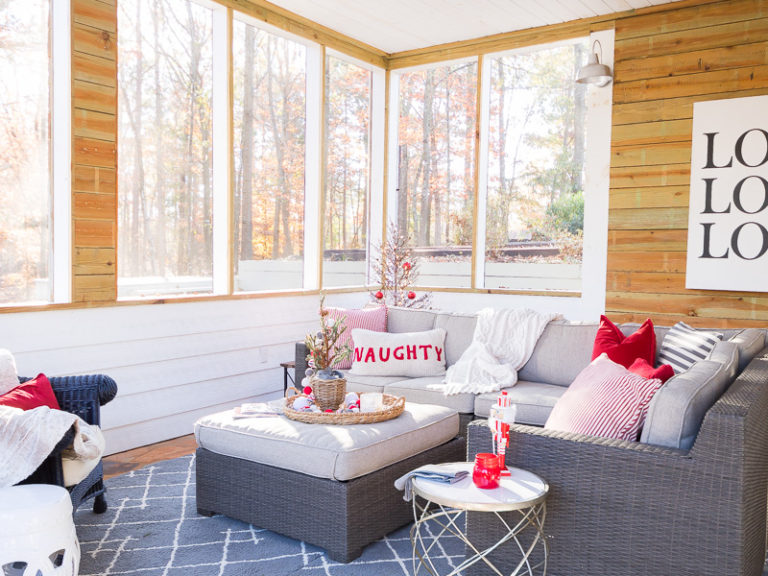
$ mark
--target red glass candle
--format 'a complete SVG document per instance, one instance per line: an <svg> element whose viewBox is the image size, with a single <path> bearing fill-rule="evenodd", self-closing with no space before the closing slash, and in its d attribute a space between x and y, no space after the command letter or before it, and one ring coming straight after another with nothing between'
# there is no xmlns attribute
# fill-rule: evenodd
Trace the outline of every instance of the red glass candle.
<svg viewBox="0 0 768 576"><path fill-rule="evenodd" d="M478 453L475 458L472 478L474 483L478 488L485 489L492 489L498 487L500 474L501 471L497 455L490 453Z"/></svg>

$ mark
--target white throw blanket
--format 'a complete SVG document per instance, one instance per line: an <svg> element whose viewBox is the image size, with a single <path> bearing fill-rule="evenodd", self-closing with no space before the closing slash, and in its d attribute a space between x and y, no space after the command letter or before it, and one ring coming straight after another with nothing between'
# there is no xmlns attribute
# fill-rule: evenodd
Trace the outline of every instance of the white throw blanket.
<svg viewBox="0 0 768 576"><path fill-rule="evenodd" d="M11 486L26 478L39 467L73 424L77 427L72 447L75 457L85 459L97 458L101 450L95 438L101 434L99 428L90 426L76 415L60 410L53 410L45 406L26 411L0 405L0 488Z"/></svg>
<svg viewBox="0 0 768 576"><path fill-rule="evenodd" d="M517 372L528 361L541 334L548 323L560 315L549 313L541 313L528 309L513 309L495 310L488 308L479 311L473 341L457 362L446 371L444 394L473 393L477 394L496 391L514 385L517 381Z"/></svg>

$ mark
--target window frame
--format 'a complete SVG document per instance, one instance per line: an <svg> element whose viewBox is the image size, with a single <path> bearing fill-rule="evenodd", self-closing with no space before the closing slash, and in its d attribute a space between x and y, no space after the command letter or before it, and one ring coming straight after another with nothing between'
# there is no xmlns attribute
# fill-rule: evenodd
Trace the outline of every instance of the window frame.
<svg viewBox="0 0 768 576"><path fill-rule="evenodd" d="M370 189L368 224L368 288L377 281L371 275L372 252L385 236L390 217L396 214L397 152L399 75L406 71L443 66L462 61L476 61L478 74L476 156L486 154L475 162L475 208L473 216L473 259L470 288L434 287L435 291L579 297L599 308L604 305L607 248L608 192L609 173L597 174L590 168L586 169L585 188L595 189L585 203L583 278L589 277L598 281L583 284L581 292L536 291L484 288L485 244L485 219L480 217L487 187L487 149L483 152L483 141L487 144L487 128L482 125L488 113L488 61L496 54L538 49L559 42L548 42L486 54L482 46L470 56L437 61L410 67L384 67L359 59L333 48L334 42L290 32L217 0L196 0L198 4L213 8L214 20L220 19L226 29L226 39L218 46L214 40L214 53L223 53L226 64L224 71L216 64L221 56L214 55L214 78L226 77L224 82L217 82L213 98L232 102L232 25L236 18L269 32L301 43L308 48L307 102L313 87L321 97L315 99L317 123L310 122L310 105L307 111L307 143L316 142L316 153L306 166L315 169L317 190L324 170L322 150L324 145L320 132L324 124L323 98L326 54L345 59L372 71ZM74 287L72 160L72 26L71 0L52 0L52 52L50 64L52 70L51 113L51 278L52 296L48 302L20 302L0 305L0 310L54 308L72 302ZM228 104L224 111L228 118L224 130L218 130L214 121L214 141L227 140L227 154L214 153L213 238L213 289L211 293L164 296L161 301L180 301L312 293L322 288L322 240L314 247L313 238L321 240L322 212L319 205L319 194L313 193L309 181L305 182L304 259L304 281L299 289L234 293L233 202L232 107ZM588 163L598 158L598 166L610 166L612 89L592 89L607 108L607 113L587 115L588 134L601 133L599 147L591 137L586 149ZM590 41L601 40L604 64L613 65L613 29L589 34ZM146 299L127 298L111 300L103 305L143 303ZM317 81L308 81L313 68L308 58L311 52L317 57ZM328 287L329 292L359 291L360 287ZM312 125L318 126L318 134L309 137Z"/></svg>
<svg viewBox="0 0 768 576"><path fill-rule="evenodd" d="M477 256L475 246L477 231L478 176L479 172L478 155L479 144L478 137L480 123L478 122L482 100L478 91L482 81L482 68L483 54L450 59L426 64L395 69L390 71L388 110L389 110L388 124L387 163L388 182L386 190L385 217L382 234L386 237L390 222L397 222L398 212L398 198L399 140L400 78L401 74L457 65L463 63L475 63L477 68L476 75L475 148L473 157L474 167L473 210L472 231L473 245L469 275L470 287L450 286L435 286L419 284L415 288L453 292L473 291L476 287L474 279Z"/></svg>
<svg viewBox="0 0 768 576"><path fill-rule="evenodd" d="M49 80L48 109L50 118L48 144L49 163L48 178L48 215L50 232L48 238L48 252L49 288L46 300L7 302L0 304L0 308L16 309L27 307L39 308L56 304L66 304L72 302L73 262L72 198L72 60L71 47L72 29L70 0L47 0L49 8L49 26L48 31L49 53L48 62Z"/></svg>
<svg viewBox="0 0 768 576"><path fill-rule="evenodd" d="M51 41L52 49L50 63L52 80L51 101L51 155L52 163L51 176L52 214L51 257L52 291L51 303L69 303L72 299L73 266L72 199L72 66L71 44L72 29L70 0L49 0L51 4Z"/></svg>
<svg viewBox="0 0 768 576"><path fill-rule="evenodd" d="M228 114L224 114L218 108L225 105L229 107L229 87L226 81L222 87L216 84L224 78L222 71L229 77L229 67L227 55L222 48L222 43L229 39L229 11L227 7L212 0L179 0L180 2L187 1L211 12L211 37L210 41L211 59L211 176L211 260L210 289L185 293L152 292L142 295L120 295L121 280L129 280L134 277L121 277L119 271L119 240L116 247L116 258L118 265L115 276L116 296L115 303L132 302L140 303L159 299L184 300L225 294L220 268L216 261L217 251L222 252L221 241L222 233L217 233L216 225L222 218L216 214L216 209L223 200L219 197L223 195L219 187L228 181L228 177L221 172L226 168L223 162L217 160L215 144L220 144L228 128ZM119 188L120 156L118 145L116 175L118 181L116 201L119 207L120 186ZM120 108L118 104L116 111L116 123L115 134L119 144L120 138ZM120 219L116 212L115 226L117 239L120 234ZM119 22L119 5L115 16L118 38L121 33ZM119 91L119 50L116 69L117 90ZM222 70L217 71L217 65L220 61L227 65L218 65ZM222 120L226 121L224 128L220 125Z"/></svg>
<svg viewBox="0 0 768 576"><path fill-rule="evenodd" d="M593 39L589 34L540 44L536 44L487 54L483 60L483 69L482 112L481 123L483 127L480 131L480 163L483 168L483 173L478 182L478 204L477 229L478 233L475 239L477 250L477 263L474 280L475 286L481 289L486 289L487 210L490 149L490 115L491 89L490 85L492 61L510 55L524 55L573 45L576 39L585 39L591 46ZM524 292L532 289L518 288L494 288L494 292L510 292L515 293ZM594 94L587 85L585 95L587 102L587 111L586 118L590 117L590 94ZM590 171L591 167L587 161L587 150L585 145L585 157L584 168L586 185L586 174ZM583 292L583 262L584 256L582 256L582 270L579 277L580 285L579 293ZM553 288L543 290L555 294L569 291ZM589 134L585 120L585 132ZM585 213L587 209L585 200Z"/></svg>
<svg viewBox="0 0 768 576"><path fill-rule="evenodd" d="M372 256L377 252L382 240L382 227L377 223L383 223L384 213L384 165L386 120L385 116L386 84L386 70L380 68L331 48L325 48L325 58L332 57L367 70L371 73L368 161L368 195L366 221L366 280L364 285L333 286L325 287L322 282L323 275L325 240L324 218L325 210L326 176L327 167L326 162L328 141L326 131L326 120L325 116L327 87L325 83L326 76L325 59L323 65L323 78L322 105L323 109L322 124L323 139L322 144L323 157L322 168L322 191L318 214L318 219L320 224L319 237L321 241L318 251L319 265L319 285L321 289L332 291L353 288L364 288L372 284Z"/></svg>
<svg viewBox="0 0 768 576"><path fill-rule="evenodd" d="M321 274L320 270L321 250L306 250L310 239L320 237L320 200L317 194L310 194L310 190L319 190L322 184L322 144L321 140L323 112L323 103L322 99L325 46L259 20L243 12L230 9L232 28L236 19L261 31L304 45L306 52L305 91L305 139L304 162L305 177L304 184L304 227L302 257L303 261L302 276L302 285L292 289L257 290L253 291L234 291L234 260L235 256L234 246L229 246L230 254L228 269L229 295L270 294L285 294L300 291L310 291L319 289ZM230 138L227 148L229 157L230 199L231 204L227 222L228 226L227 238L231 245L234 234L234 124L232 106L228 109ZM229 89L231 95L233 81L232 34L230 27L229 50ZM228 100L232 103L232 95Z"/></svg>
<svg viewBox="0 0 768 576"><path fill-rule="evenodd" d="M402 73L438 67L465 61L476 61L478 73L476 157L475 176L475 210L473 216L473 238L471 288L439 287L420 284L415 288L449 292L475 292L520 295L580 297L598 307L604 304L607 250L607 236L612 98L612 87L588 87L585 128L588 138L585 153L584 193L585 197L583 251L581 274L582 283L580 291L567 291L555 289L534 290L485 287L486 245L486 214L487 210L490 108L490 68L492 59L507 54L529 53L544 49L571 44L574 38L586 37L591 45L598 39L602 47L603 63L613 68L614 30L603 30L556 41L539 43L495 52L391 70L389 90L388 144L386 206L386 226L397 217L399 98L399 78ZM583 278L602 279L601 282L584 283Z"/></svg>

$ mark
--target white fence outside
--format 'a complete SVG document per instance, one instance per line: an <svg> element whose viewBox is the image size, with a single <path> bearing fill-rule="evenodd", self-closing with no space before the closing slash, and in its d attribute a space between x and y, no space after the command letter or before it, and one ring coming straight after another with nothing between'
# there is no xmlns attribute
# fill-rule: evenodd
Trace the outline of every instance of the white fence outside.
<svg viewBox="0 0 768 576"><path fill-rule="evenodd" d="M485 288L496 289L581 291L581 264L519 263L486 263ZM303 262L299 261L257 260L239 262L239 273L236 279L236 290L249 292L288 289L300 289L302 285ZM422 261L419 265L418 285L429 287L469 288L471 284L471 265L469 261L451 262ZM329 287L366 285L366 263L362 261L325 261L323 265L323 286Z"/></svg>

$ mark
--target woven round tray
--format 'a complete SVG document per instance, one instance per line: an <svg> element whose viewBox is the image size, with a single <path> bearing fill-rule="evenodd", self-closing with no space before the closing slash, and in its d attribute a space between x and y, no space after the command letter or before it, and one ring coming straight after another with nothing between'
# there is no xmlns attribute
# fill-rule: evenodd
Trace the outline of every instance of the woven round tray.
<svg viewBox="0 0 768 576"><path fill-rule="evenodd" d="M315 412L306 412L294 410L292 406L295 399L305 395L299 394L288 397L285 404L284 415L291 419L307 423L344 425L349 424L364 424L384 421L398 417L404 411L405 398L383 394L383 408L375 412L347 412L343 413Z"/></svg>

